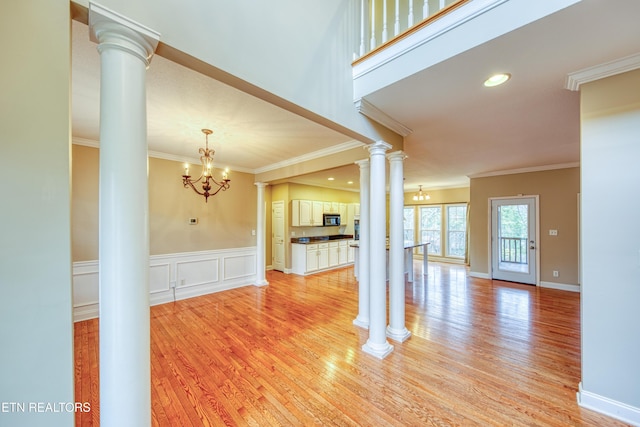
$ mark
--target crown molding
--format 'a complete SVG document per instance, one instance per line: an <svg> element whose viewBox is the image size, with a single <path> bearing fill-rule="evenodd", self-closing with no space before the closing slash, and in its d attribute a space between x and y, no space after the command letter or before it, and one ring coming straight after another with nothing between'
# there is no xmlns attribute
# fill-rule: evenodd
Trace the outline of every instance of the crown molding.
<svg viewBox="0 0 640 427"><path fill-rule="evenodd" d="M295 157L256 169L252 173L257 174L278 169L300 163L307 161L313 160L352 149L362 147L367 145L359 141L352 140L348 142L336 145L320 150Z"/></svg>
<svg viewBox="0 0 640 427"><path fill-rule="evenodd" d="M199 157L180 156L156 151L148 150L148 157L184 163L197 164L201 164ZM100 149L99 142L94 140L84 138L74 137L72 139L72 144ZM231 171L246 173L251 174L255 174L254 170L246 168L233 166L228 164L227 168Z"/></svg>
<svg viewBox="0 0 640 427"><path fill-rule="evenodd" d="M259 168L253 169L229 165L228 168L233 171L253 174L257 174L289 166L307 161L312 160L352 149L366 146L367 145L359 141L352 140L348 142L336 145L320 150L295 157L276 163ZM200 164L200 159L195 157L180 156L156 151L149 151L148 156L150 157L179 162L186 162L196 164ZM95 148L99 148L99 142L94 140L82 138L72 137L72 144Z"/></svg>
<svg viewBox="0 0 640 427"><path fill-rule="evenodd" d="M533 167L515 169L507 170L502 170L476 174L468 175L469 179L488 177L506 175L535 172L546 171L551 170L571 168L580 167L580 162L572 162L570 163L566 163Z"/></svg>
<svg viewBox="0 0 640 427"><path fill-rule="evenodd" d="M356 109L360 113L393 131L401 136L405 137L411 134L412 130L391 117L363 98L360 98L354 102Z"/></svg>
<svg viewBox="0 0 640 427"><path fill-rule="evenodd" d="M587 83L640 68L640 52L626 57L617 59L612 61L587 68L574 72L568 74L566 79L565 88L572 91L578 91L581 85Z"/></svg>

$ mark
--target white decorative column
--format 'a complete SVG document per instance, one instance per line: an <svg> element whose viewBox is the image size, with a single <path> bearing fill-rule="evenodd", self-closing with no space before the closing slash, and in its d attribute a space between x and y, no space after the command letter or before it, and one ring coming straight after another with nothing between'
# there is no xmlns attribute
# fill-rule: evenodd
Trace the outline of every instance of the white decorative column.
<svg viewBox="0 0 640 427"><path fill-rule="evenodd" d="M256 286L262 286L269 285L265 275L266 263L266 210L264 194L265 192L265 188L268 184L261 182L254 183L257 187L257 224L256 247Z"/></svg>
<svg viewBox="0 0 640 427"><path fill-rule="evenodd" d="M404 272L405 262L403 212L404 207L403 174L403 162L406 156L401 150L387 155L390 164L389 231L389 322L387 329L387 338L403 343L412 335L405 326L405 277Z"/></svg>
<svg viewBox="0 0 640 427"><path fill-rule="evenodd" d="M89 22L92 41L97 42L101 61L100 106L99 222L100 398L100 425L104 427L120 426L151 426L151 418L149 285L149 248L148 177L146 104L146 71L159 39L159 34L95 4L89 3Z"/></svg>
<svg viewBox="0 0 640 427"><path fill-rule="evenodd" d="M357 316L352 323L363 328L369 328L370 293L369 286L369 221L369 181L369 159L354 162L360 167L360 234L358 244L358 280L359 284L358 291L359 311Z"/></svg>
<svg viewBox="0 0 640 427"><path fill-rule="evenodd" d="M370 276L370 309L369 338L363 346L364 351L381 359L385 357L393 351L393 346L389 344L386 338L386 329L387 323L386 310L386 198L385 153L391 146L382 140L368 146L370 154L370 199L369 208L370 262L369 268Z"/></svg>

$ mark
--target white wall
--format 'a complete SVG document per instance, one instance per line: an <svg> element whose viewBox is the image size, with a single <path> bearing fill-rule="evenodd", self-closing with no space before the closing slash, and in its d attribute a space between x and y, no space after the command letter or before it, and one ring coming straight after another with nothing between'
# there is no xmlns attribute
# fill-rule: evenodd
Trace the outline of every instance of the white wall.
<svg viewBox="0 0 640 427"><path fill-rule="evenodd" d="M70 179L70 46L69 3L61 0L27 0L15 2L3 2L0 8L0 50L3 56L0 81L0 278L0 426L68 426L73 424L73 411L37 413L39 409L46 410L46 406L31 408L29 404L40 402L53 404L74 402L73 383L73 333L71 315ZM9 406L12 402L23 406Z"/></svg>
<svg viewBox="0 0 640 427"><path fill-rule="evenodd" d="M581 145L582 225L581 229L582 271L582 378L580 399L582 404L640 424L640 311L638 307L640 300L640 83L640 70L636 70L581 86Z"/></svg>

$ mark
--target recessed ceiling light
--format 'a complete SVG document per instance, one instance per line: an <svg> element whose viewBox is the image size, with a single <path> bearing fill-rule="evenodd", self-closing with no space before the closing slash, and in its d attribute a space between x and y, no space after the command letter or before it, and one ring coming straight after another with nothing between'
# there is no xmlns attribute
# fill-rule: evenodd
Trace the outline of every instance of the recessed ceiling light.
<svg viewBox="0 0 640 427"><path fill-rule="evenodd" d="M484 86L488 87L492 87L497 86L504 83L510 79L511 75L507 73L501 73L490 76L484 83Z"/></svg>
<svg viewBox="0 0 640 427"><path fill-rule="evenodd" d="M350 184L353 184L353 181L349 181L346 183Z"/></svg>
<svg viewBox="0 0 640 427"><path fill-rule="evenodd" d="M328 179L329 181L333 181L335 179L333 177L329 177Z"/></svg>

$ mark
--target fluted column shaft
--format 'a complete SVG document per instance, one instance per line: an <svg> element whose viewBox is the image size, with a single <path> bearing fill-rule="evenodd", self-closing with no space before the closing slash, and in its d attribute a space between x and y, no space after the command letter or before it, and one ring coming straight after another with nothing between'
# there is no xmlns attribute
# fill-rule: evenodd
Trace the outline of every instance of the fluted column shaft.
<svg viewBox="0 0 640 427"><path fill-rule="evenodd" d="M91 2L89 8L89 21L92 40L97 42L101 60L99 207L99 296L100 318L100 423L102 427L151 426L150 359L148 171L146 108L146 71L159 39L158 34Z"/></svg>

